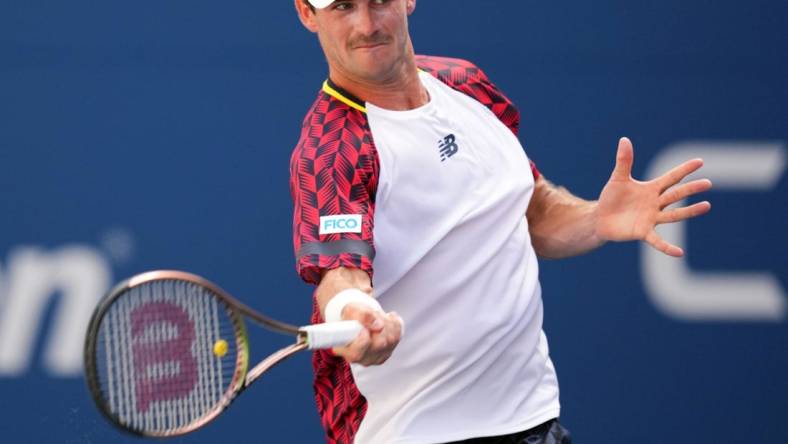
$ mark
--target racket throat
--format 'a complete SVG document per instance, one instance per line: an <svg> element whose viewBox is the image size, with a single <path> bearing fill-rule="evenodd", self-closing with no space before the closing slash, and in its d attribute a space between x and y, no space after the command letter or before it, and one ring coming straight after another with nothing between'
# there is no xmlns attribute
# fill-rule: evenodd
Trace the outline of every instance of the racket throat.
<svg viewBox="0 0 788 444"><path fill-rule="evenodd" d="M293 355L301 351L308 349L308 345L300 339L300 333L299 336L299 342L284 348L271 355L259 363L246 374L244 387L247 387L267 371L278 364L284 361Z"/></svg>

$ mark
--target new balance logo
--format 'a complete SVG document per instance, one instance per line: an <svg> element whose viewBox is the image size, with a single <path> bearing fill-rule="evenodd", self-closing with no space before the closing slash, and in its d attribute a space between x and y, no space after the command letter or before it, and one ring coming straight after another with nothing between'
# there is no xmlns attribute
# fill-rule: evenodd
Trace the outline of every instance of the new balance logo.
<svg viewBox="0 0 788 444"><path fill-rule="evenodd" d="M439 141L439 147L440 151L441 163L451 157L458 152L458 146L456 142L456 138L452 133L443 139Z"/></svg>

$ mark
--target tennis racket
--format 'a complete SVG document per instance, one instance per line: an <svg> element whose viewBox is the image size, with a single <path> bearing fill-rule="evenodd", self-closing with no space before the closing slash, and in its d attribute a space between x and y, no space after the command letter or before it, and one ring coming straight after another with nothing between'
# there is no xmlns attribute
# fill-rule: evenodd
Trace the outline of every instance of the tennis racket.
<svg viewBox="0 0 788 444"><path fill-rule="evenodd" d="M185 434L204 426L223 412L239 394L272 367L300 351L346 345L354 339L363 327L356 321L345 321L298 327L268 318L243 304L212 283L196 275L177 271L154 271L134 276L120 283L103 298L94 312L87 331L85 346L85 371L88 387L100 411L115 425L134 434L151 437L169 437ZM276 351L249 370L249 346L244 317L270 330L296 337L295 343Z"/></svg>

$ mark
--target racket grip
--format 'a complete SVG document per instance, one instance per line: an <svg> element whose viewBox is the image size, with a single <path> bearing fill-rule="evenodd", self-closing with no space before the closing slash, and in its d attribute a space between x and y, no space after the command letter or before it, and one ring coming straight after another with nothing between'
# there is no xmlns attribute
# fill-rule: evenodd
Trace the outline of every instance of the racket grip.
<svg viewBox="0 0 788 444"><path fill-rule="evenodd" d="M300 329L301 332L306 334L308 347L310 349L323 349L343 346L353 341L363 327L358 321L351 320L347 321L329 322L302 327Z"/></svg>

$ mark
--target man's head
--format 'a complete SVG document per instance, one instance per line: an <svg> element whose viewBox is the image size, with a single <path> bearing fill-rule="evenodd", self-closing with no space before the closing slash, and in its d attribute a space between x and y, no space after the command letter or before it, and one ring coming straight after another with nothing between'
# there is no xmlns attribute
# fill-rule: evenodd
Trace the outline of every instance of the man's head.
<svg viewBox="0 0 788 444"><path fill-rule="evenodd" d="M295 0L295 7L304 26L309 30L317 34L332 73L362 81L373 83L391 81L401 72L401 68L413 59L413 51L408 29L408 16L415 10L416 0Z"/></svg>

